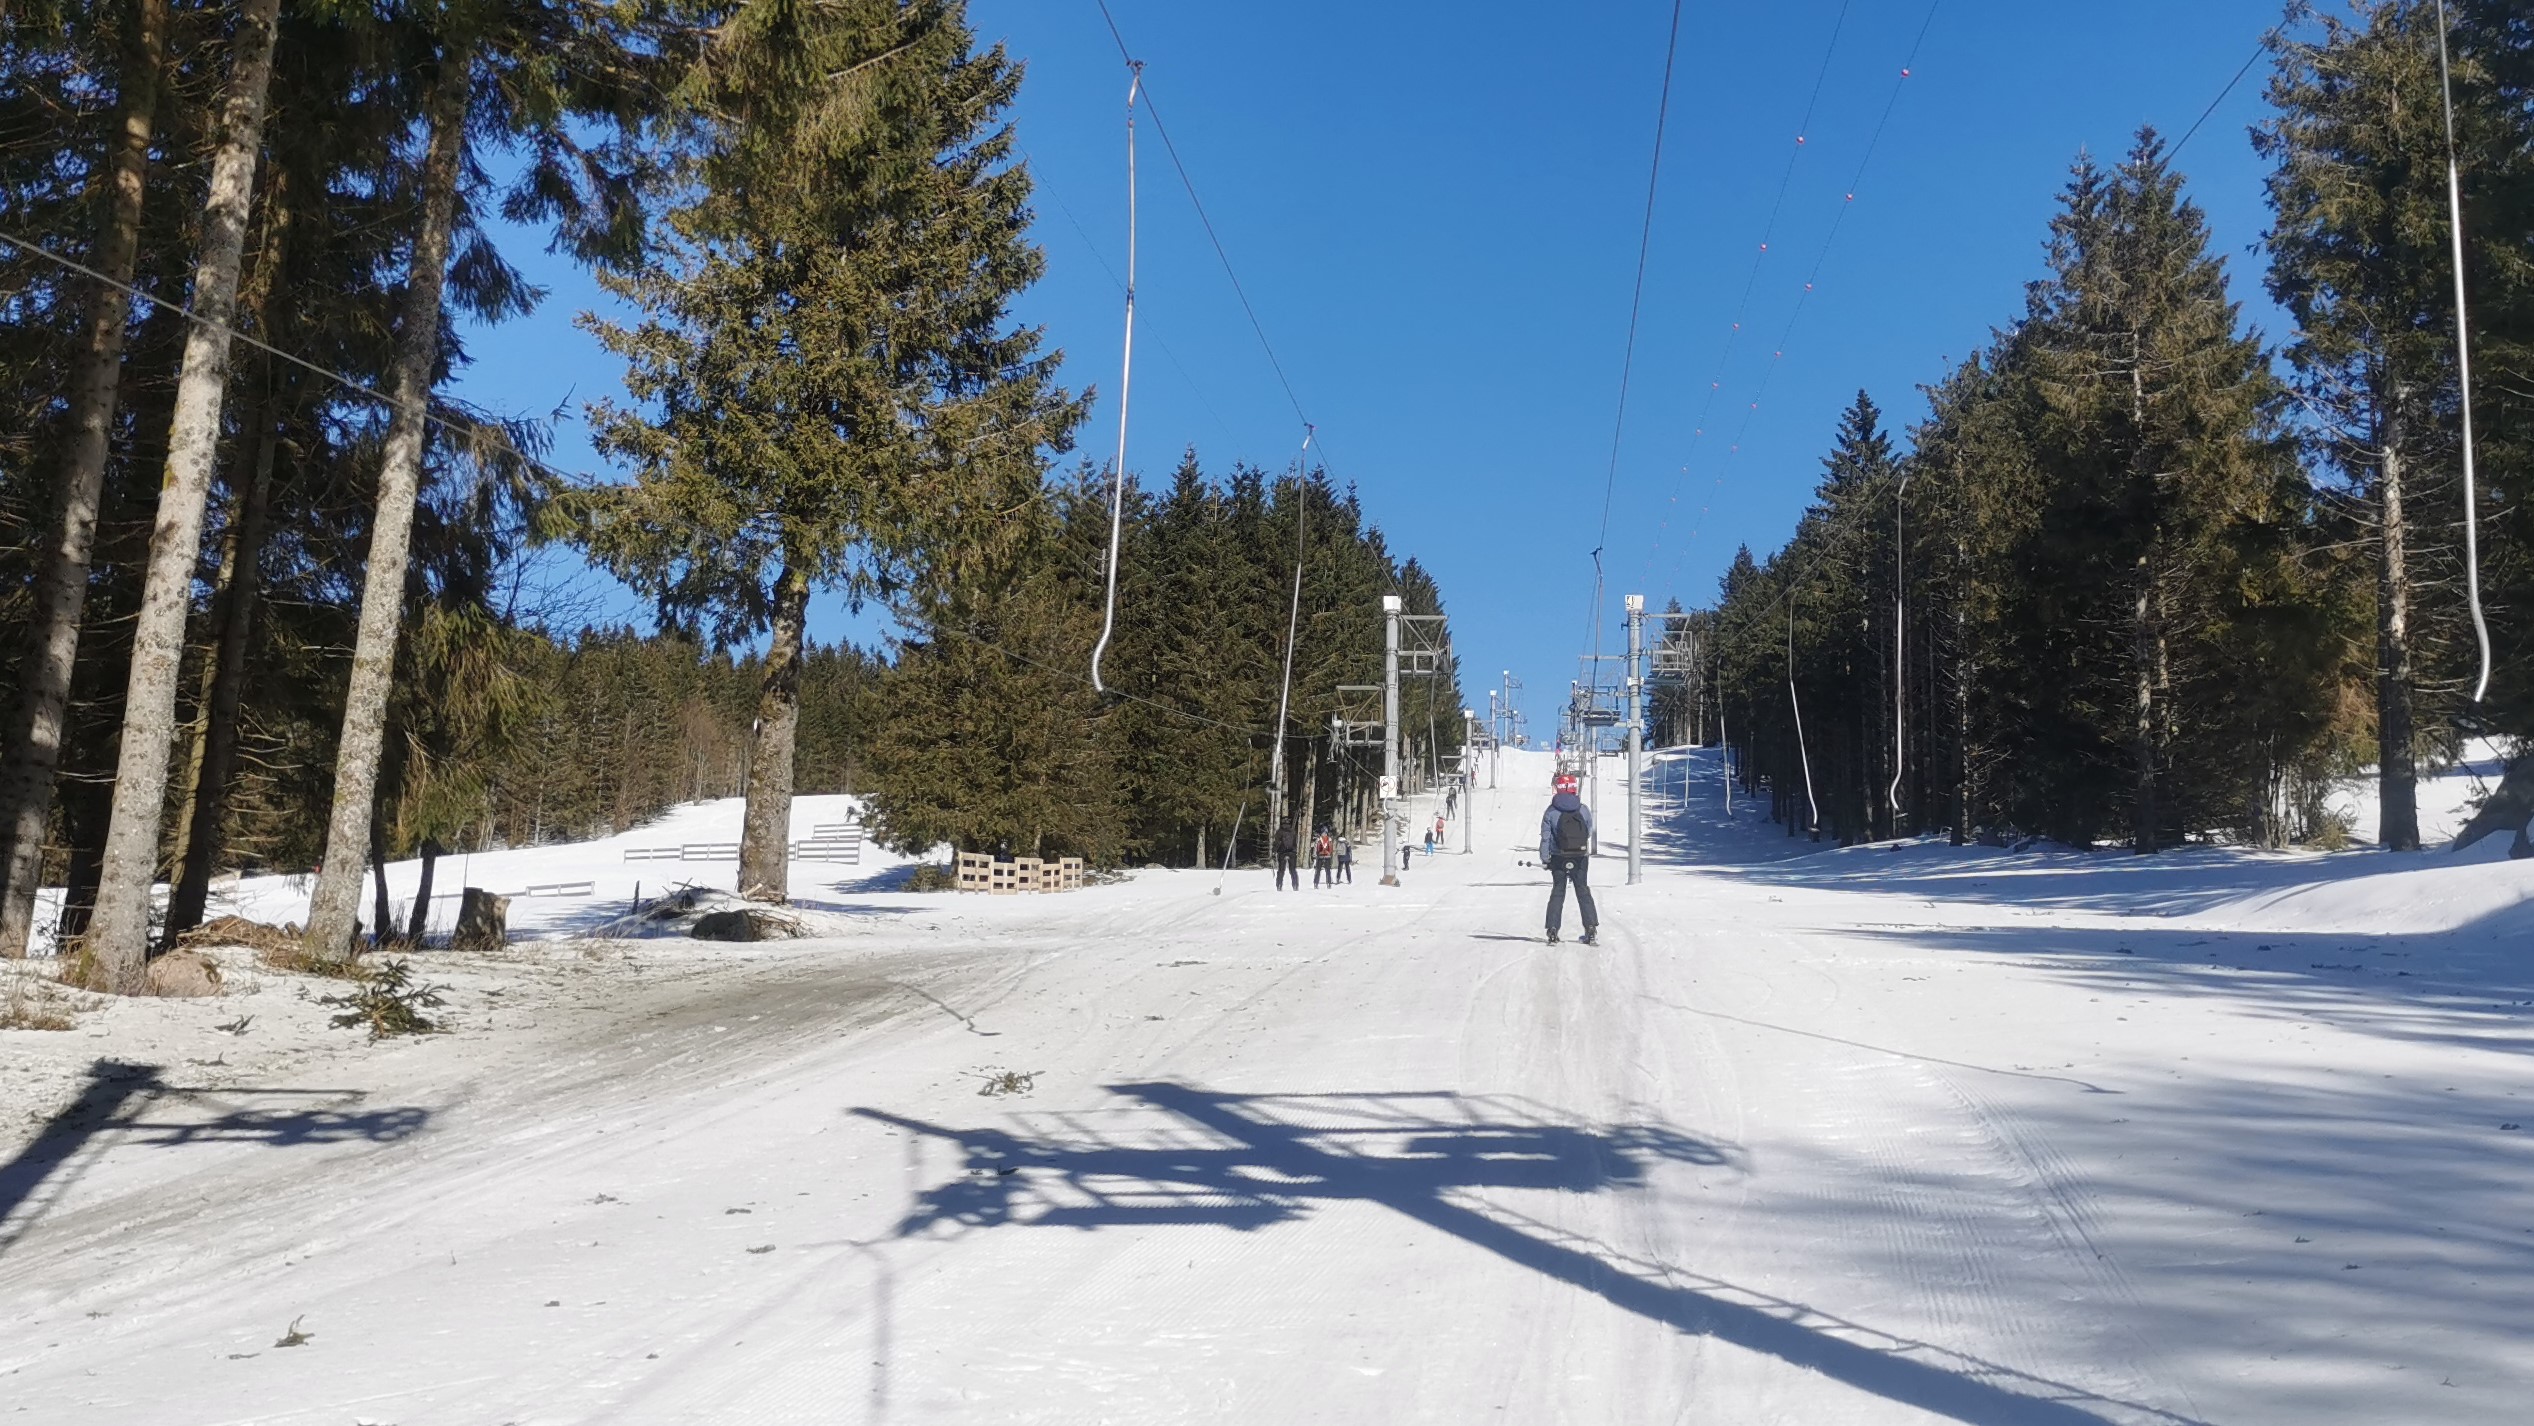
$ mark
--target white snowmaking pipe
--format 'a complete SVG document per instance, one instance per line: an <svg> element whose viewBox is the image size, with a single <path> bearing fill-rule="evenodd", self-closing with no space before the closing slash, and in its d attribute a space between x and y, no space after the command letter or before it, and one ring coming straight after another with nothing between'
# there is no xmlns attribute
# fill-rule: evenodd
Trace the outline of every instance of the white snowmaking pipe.
<svg viewBox="0 0 2534 1426"><path fill-rule="evenodd" d="M1129 244L1126 262L1124 335L1120 391L1117 454L1113 474L1111 537L1106 559L1106 596L1102 629L1091 656L1090 680L1096 692L1107 692L1101 676L1101 661L1113 631L1122 527L1122 507L1128 432L1128 400L1130 391L1135 307L1136 235L1135 108L1140 92L1140 63L1129 60L1130 90L1127 103L1126 136L1128 168Z"/></svg>

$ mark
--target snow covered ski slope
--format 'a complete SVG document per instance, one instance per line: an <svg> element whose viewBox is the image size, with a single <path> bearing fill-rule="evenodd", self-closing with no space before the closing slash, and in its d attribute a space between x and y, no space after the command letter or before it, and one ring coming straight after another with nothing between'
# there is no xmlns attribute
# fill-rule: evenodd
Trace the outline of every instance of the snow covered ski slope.
<svg viewBox="0 0 2534 1426"><path fill-rule="evenodd" d="M323 1027L322 985L239 972L248 996L107 1006L71 1035L0 1034L0 1419L72 1423L1296 1422L2163 1423L2518 1423L2534 1393L2534 1078L2533 864L2439 858L2025 854L1918 846L1824 851L1723 811L1703 756L1633 888L1613 855L1594 866L1603 945L1539 944L1545 879L1532 860L1547 760L1507 756L1503 791L1476 793L1475 854L1418 857L1401 886L1271 892L1266 873L1159 872L1065 896L986 899L834 889L830 938L747 947L543 942L485 961L439 956L457 1032L370 1047ZM1605 771L1604 852L1625 822Z"/></svg>

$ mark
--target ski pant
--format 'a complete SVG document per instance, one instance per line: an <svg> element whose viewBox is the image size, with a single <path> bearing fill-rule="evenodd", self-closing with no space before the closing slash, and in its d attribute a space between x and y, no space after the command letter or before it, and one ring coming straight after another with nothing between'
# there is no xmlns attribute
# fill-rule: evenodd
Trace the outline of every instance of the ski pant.
<svg viewBox="0 0 2534 1426"><path fill-rule="evenodd" d="M1548 863L1553 879L1546 915L1546 929L1553 936L1559 929L1568 883L1572 882L1584 933L1590 936L1597 927L1597 912L1587 881L1590 856L1583 853L1559 854Z"/></svg>
<svg viewBox="0 0 2534 1426"><path fill-rule="evenodd" d="M1315 857L1313 886L1335 885L1335 876L1331 861L1324 857Z"/></svg>
<svg viewBox="0 0 2534 1426"><path fill-rule="evenodd" d="M1351 884L1353 863L1351 858L1340 859L1337 864L1336 873L1336 880Z"/></svg>
<svg viewBox="0 0 2534 1426"><path fill-rule="evenodd" d="M1274 855L1276 889L1284 889L1287 878L1291 879L1293 888L1297 890L1301 886L1295 852L1289 850L1278 849Z"/></svg>

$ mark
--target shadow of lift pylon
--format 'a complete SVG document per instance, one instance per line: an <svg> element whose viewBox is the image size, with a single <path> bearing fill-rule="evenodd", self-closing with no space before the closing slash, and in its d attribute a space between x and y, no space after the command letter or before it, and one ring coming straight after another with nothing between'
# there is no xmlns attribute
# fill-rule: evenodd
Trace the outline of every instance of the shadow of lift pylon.
<svg viewBox="0 0 2534 1426"><path fill-rule="evenodd" d="M1109 1085L1110 1091L1179 1121L1140 1145L1104 1138L1076 1116L1059 1116L1054 1133L1035 1135L994 1128L956 1129L866 1107L855 1114L960 1146L965 1159L959 1176L924 1193L897 1231L907 1237L948 1227L1210 1225L1253 1231L1305 1217L1321 1202L1370 1201L1534 1271L1583 1289L1628 1312L1804 1367L1885 1399L1979 1426L2091 1426L2143 1422L2195 1426L2206 1423L1874 1328L1733 1283L1637 1257L1499 1206L1470 1201L1469 1190L1540 1189L1585 1194L1638 1184L1661 1161L1730 1167L1735 1157L1721 1146L1660 1126L1587 1127L1561 1122L1518 1100L1465 1098L1448 1092L1318 1095L1228 1095L1168 1081Z"/></svg>

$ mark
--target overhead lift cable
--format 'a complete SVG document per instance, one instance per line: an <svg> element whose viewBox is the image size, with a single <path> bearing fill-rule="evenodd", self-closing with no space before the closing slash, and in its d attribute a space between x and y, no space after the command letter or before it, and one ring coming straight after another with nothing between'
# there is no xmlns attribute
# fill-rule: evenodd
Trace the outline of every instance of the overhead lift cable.
<svg viewBox="0 0 2534 1426"><path fill-rule="evenodd" d="M1142 103L1188 196L1203 229L1291 407L1298 422L1308 427L1311 423L1272 344L1168 130L1159 106L1148 91ZM1094 0L1122 57L1130 64L1136 63L1105 0Z"/></svg>
<svg viewBox="0 0 2534 1426"><path fill-rule="evenodd" d="M1624 421L1650 247L1651 226L1659 185L1663 142L1675 64L1682 2L1675 0L1672 8L1634 277L1605 486L1605 497L1592 554L1594 566L1593 592L1588 617L1588 633L1595 655L1599 652L1601 607L1604 585L1601 557L1606 538L1624 429Z"/></svg>
<svg viewBox="0 0 2534 1426"><path fill-rule="evenodd" d="M1715 460L1716 473L1701 514L1682 550L1682 558L1697 544L1706 517L1711 513L1715 494L1722 488L1727 468L1738 453L1796 326L1817 286L1818 280L1874 160L1943 1L1931 0L1858 164L1804 280L1795 305L1776 343L1726 452Z"/></svg>
<svg viewBox="0 0 2534 1426"><path fill-rule="evenodd" d="M2466 253L2448 49L2446 0L2437 0L2439 66L2443 112L2456 316L2456 339L2461 413L2462 475L2468 602L2478 644L2479 670L2471 701L2478 706L2486 694L2492 671L2492 648L2480 591L2475 454L2465 260Z"/></svg>
<svg viewBox="0 0 2534 1426"><path fill-rule="evenodd" d="M1125 118L1128 185L1128 223L1121 380L1118 401L1118 430L1117 453L1112 476L1112 526L1106 560L1106 595L1102 628L1090 659L1090 679L1095 692L1107 693L1101 677L1101 662L1114 628L1119 555L1122 538L1122 501L1127 478L1128 415L1133 353L1137 243L1135 140L1135 108L1141 89L1141 63L1129 57L1126 62L1131 78Z"/></svg>
<svg viewBox="0 0 2534 1426"><path fill-rule="evenodd" d="M1797 163L1806 149L1817 107L1851 5L1843 3L1828 38L1807 103L1796 127L1796 135L1781 176L1779 188L1755 249L1745 283L1717 356L1702 404L1692 428L1702 437L1747 316L1750 299L1756 289L1763 262L1770 249ZM1646 573L1649 579L1670 519L1670 507L1678 502L1677 491L1668 501L1646 560ZM1688 467L1680 468L1685 477Z"/></svg>
<svg viewBox="0 0 2534 1426"><path fill-rule="evenodd" d="M101 283L135 301L195 323L214 324L188 307L113 278L33 241L0 230L1 243ZM218 323L232 339L331 382L352 395L392 410L399 404L393 397L360 379L288 351L227 323ZM581 472L565 471L509 444L503 456L565 487L582 490L596 489L613 483ZM1255 737L1257 729L1216 720L1178 707L1110 690L1111 695L1147 705L1173 715ZM455 420L427 408L422 419L461 441L482 439L486 428L480 423ZM941 626L933 631L987 648L1024 664L1052 672L1063 672L967 631Z"/></svg>

